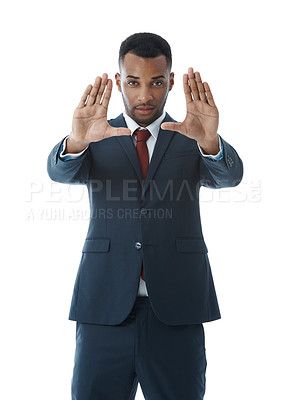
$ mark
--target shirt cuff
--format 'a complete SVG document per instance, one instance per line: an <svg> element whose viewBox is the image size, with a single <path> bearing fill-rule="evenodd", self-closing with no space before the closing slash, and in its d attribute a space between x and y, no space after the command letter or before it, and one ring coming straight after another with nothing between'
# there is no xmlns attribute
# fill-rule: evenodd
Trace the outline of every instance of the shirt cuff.
<svg viewBox="0 0 288 400"><path fill-rule="evenodd" d="M219 152L215 155L210 155L204 154L201 148L197 142L197 144L200 152L203 157L208 158L214 161L220 161L223 157L223 146L219 135L218 134L219 142L219 148L220 148Z"/></svg>
<svg viewBox="0 0 288 400"><path fill-rule="evenodd" d="M63 161L66 161L75 159L82 155L86 150L87 150L88 146L82 151L78 153L69 153L63 154L66 148L66 142L69 135L68 134L64 140L61 146L59 154L59 158Z"/></svg>

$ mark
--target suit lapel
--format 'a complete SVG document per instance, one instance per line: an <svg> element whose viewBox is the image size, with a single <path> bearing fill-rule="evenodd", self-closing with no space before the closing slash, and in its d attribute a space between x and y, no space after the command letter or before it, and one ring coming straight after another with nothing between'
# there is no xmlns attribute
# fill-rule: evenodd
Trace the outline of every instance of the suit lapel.
<svg viewBox="0 0 288 400"><path fill-rule="evenodd" d="M150 182L153 178L169 144L171 140L175 133L174 131L164 130L160 129L158 136L148 169L147 175L144 186L142 192L142 196L144 195L149 186ZM116 136L128 157L136 173L139 180L140 184L142 184L142 174L140 164L138 158L137 151L131 136ZM120 116L110 122L111 126L118 127L127 127L122 113ZM163 121L164 122L175 122L167 113Z"/></svg>
<svg viewBox="0 0 288 400"><path fill-rule="evenodd" d="M170 142L175 133L174 131L164 130L160 128L159 132L152 156L150 161L146 179L145 182L142 193L142 198L150 184L150 182L153 178L161 161ZM175 122L166 112L166 115L163 122Z"/></svg>

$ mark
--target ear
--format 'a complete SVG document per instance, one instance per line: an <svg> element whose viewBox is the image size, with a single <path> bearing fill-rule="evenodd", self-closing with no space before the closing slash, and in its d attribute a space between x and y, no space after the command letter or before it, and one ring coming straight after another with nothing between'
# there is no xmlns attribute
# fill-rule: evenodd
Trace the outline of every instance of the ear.
<svg viewBox="0 0 288 400"><path fill-rule="evenodd" d="M119 73L116 73L115 76L116 85L117 85L119 91L121 92L121 78Z"/></svg>
<svg viewBox="0 0 288 400"><path fill-rule="evenodd" d="M171 91L174 85L174 72L172 72L171 71L170 76L169 91Z"/></svg>

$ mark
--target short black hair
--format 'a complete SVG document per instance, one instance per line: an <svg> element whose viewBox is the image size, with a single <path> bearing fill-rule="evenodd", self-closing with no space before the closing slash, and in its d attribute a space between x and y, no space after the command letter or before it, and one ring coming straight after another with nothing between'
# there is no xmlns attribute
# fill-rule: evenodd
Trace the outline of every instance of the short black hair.
<svg viewBox="0 0 288 400"><path fill-rule="evenodd" d="M167 64L170 70L171 69L172 63L172 57L171 50L170 46L167 41L157 34L144 32L142 33L136 33L130 36L122 42L120 47L119 54L119 67L123 60L126 53L131 52L136 55L143 58L154 58L163 54L166 58Z"/></svg>

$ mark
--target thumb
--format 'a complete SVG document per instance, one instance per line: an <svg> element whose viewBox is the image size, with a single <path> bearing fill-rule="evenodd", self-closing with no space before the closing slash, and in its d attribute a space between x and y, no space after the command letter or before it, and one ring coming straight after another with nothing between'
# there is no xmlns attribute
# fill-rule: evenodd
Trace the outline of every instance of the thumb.
<svg viewBox="0 0 288 400"><path fill-rule="evenodd" d="M164 130L178 131L179 133L181 129L181 123L167 122L163 123L162 122L161 127Z"/></svg>
<svg viewBox="0 0 288 400"><path fill-rule="evenodd" d="M111 128L111 130L109 130L109 136L127 136L131 135L131 130L127 128Z"/></svg>

